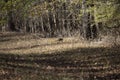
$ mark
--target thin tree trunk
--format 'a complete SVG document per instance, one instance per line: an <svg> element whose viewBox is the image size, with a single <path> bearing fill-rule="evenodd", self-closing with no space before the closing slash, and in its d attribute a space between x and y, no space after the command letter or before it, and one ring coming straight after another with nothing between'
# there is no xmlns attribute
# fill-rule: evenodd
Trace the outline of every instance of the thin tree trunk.
<svg viewBox="0 0 120 80"><path fill-rule="evenodd" d="M49 12L48 10L47 17L48 21L48 25L47 25L49 29L49 37L53 35L50 34L52 33L51 28L50 21L49 17L50 19Z"/></svg>
<svg viewBox="0 0 120 80"><path fill-rule="evenodd" d="M86 7L87 9L86 4L86 0L83 0L82 3L83 16L83 20L82 18L83 24L82 22L83 30L83 36L85 40L86 38L86 31L88 23L87 22L88 18L87 20L87 16Z"/></svg>
<svg viewBox="0 0 120 80"><path fill-rule="evenodd" d="M40 19L42 30L42 32L46 31L44 30L43 19L42 15L41 15Z"/></svg>

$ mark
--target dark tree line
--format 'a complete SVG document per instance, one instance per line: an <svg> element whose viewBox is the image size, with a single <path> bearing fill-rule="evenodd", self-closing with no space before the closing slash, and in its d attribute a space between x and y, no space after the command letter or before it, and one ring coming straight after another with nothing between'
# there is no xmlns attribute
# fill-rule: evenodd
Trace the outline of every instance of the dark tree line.
<svg viewBox="0 0 120 80"><path fill-rule="evenodd" d="M106 32L108 26L109 27L112 29L112 27L117 26L118 28L119 24L119 4L120 2L116 0L117 1L113 0L112 1L108 0L105 1L101 0L77 0L73 1L69 0L2 0L0 1L1 7L0 5L1 12L0 16L1 18L0 23L1 31L7 30L12 31L28 33L38 33L43 35L47 37L56 37L60 35L63 36L72 36L79 35L83 36L86 40L98 38L100 35L101 34ZM114 19L118 21L113 21ZM111 6L115 5L114 6L114 7Z"/></svg>

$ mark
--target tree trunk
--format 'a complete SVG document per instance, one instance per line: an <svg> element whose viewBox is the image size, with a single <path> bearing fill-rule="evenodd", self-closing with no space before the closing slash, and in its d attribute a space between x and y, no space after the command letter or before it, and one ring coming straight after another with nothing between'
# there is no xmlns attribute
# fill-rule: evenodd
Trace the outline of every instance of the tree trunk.
<svg viewBox="0 0 120 80"><path fill-rule="evenodd" d="M82 3L83 16L82 22L83 32L82 31L83 34L82 35L85 40L86 38L86 32L88 24L88 18L86 10L87 6L86 5L86 0L83 0Z"/></svg>
<svg viewBox="0 0 120 80"><path fill-rule="evenodd" d="M9 30L14 31L16 31L15 24L13 20L13 16L12 5L12 0L11 1L11 5L10 10L7 11L8 22L8 26ZM9 1L7 0L3 0L7 3Z"/></svg>

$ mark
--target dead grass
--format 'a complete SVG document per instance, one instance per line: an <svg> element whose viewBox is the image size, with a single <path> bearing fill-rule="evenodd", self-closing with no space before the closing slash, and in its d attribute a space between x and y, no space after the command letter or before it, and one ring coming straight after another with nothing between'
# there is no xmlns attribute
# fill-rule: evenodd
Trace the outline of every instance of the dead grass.
<svg viewBox="0 0 120 80"><path fill-rule="evenodd" d="M86 42L82 40L77 37L73 37L63 38L63 41L59 42L61 41L58 41L58 38L36 38L35 35L31 34L31 35L26 34L28 35L25 35L21 34L23 35L18 34L20 35L16 34L15 36L15 33L10 34L12 35L8 34L2 34L3 37L0 39L8 39L8 41L1 41L0 44L0 53L5 53L20 54L26 54L35 53L33 54L38 53L36 54L40 53L38 54L47 53L51 53L56 52L65 51L78 48L96 47L106 47L109 45L103 44L103 42L102 41L96 42L97 41L91 42Z"/></svg>

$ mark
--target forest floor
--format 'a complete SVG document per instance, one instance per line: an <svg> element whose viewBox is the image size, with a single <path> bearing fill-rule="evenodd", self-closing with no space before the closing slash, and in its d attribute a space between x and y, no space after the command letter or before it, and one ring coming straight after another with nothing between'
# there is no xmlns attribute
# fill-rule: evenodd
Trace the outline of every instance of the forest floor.
<svg viewBox="0 0 120 80"><path fill-rule="evenodd" d="M58 41L58 38L40 38L34 34L25 34L27 35L16 33L0 33L0 80L120 80L120 46L110 47L109 48L109 44L104 44L104 42L96 42L98 41L90 42L86 42L78 38L73 38L75 37L69 38L63 38L63 41Z"/></svg>

